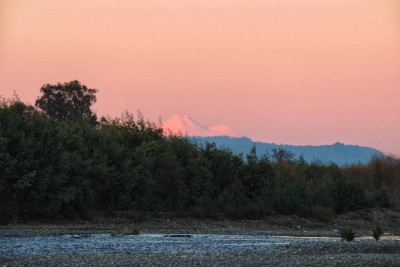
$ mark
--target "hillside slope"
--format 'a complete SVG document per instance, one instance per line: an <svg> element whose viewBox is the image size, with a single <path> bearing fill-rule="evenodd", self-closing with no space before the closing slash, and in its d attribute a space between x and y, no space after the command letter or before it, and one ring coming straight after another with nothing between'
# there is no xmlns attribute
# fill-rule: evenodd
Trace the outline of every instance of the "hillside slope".
<svg viewBox="0 0 400 267"><path fill-rule="evenodd" d="M238 154L241 153L246 155L255 144L258 156L267 155L272 156L272 149L282 148L295 154L295 158L297 158L301 155L303 155L304 159L309 162L318 161L325 164L334 163L341 166L360 163L365 164L369 162L373 156L383 156L383 153L375 149L368 147L364 147L356 145L347 145L338 142L331 145L309 146L280 145L272 143L255 142L250 139L251 138L243 137L214 136L216 137L191 137L196 142L203 143L207 142L214 143L220 148L227 148Z"/></svg>

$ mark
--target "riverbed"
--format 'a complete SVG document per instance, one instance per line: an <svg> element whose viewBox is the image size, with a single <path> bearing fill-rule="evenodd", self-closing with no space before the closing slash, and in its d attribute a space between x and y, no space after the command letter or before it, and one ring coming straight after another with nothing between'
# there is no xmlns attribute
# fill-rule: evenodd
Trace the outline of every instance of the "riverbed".
<svg viewBox="0 0 400 267"><path fill-rule="evenodd" d="M336 237L305 237L283 236L204 234L144 234L134 235L99 233L92 234L71 234L36 236L0 236L0 266L148 266L292 266L400 266L400 241L396 239L385 239L378 242L370 238L357 238L352 242L345 242Z"/></svg>
<svg viewBox="0 0 400 267"><path fill-rule="evenodd" d="M259 250L268 249L268 247L289 245L301 242L339 242L339 238L326 237L316 238L306 238L267 236L247 235L184 234L186 235L161 234L114 235L113 234L74 234L50 236L6 236L0 237L0 255L31 255L46 254L77 253L81 254L90 253L175 253L179 252L186 253L209 252L220 252L246 250Z"/></svg>
<svg viewBox="0 0 400 267"><path fill-rule="evenodd" d="M400 212L375 210L369 213L354 213L338 215L333 222L324 224L294 216L269 216L262 220L229 221L225 220L198 220L187 218L151 218L139 223L119 218L99 218L90 222L80 221L51 224L47 223L35 223L0 226L0 266L179 266L351 266L400 266L400 243L399 236ZM351 227L356 233L356 239L350 243L340 240L338 230ZM371 226L374 221L380 222L385 233L380 241L375 241L371 235Z"/></svg>

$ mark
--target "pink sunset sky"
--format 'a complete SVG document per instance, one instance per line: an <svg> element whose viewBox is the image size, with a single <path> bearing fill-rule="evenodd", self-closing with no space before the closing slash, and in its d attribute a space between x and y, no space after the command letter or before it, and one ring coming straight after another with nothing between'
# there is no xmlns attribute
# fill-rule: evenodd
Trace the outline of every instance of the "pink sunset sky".
<svg viewBox="0 0 400 267"><path fill-rule="evenodd" d="M156 122L160 116L165 120L175 114L187 114L205 125L226 124L254 140L299 145L332 144L336 141L373 147L400 156L400 0L176 0L114 1L86 0L0 0L0 95L10 98L15 90L23 102L34 104L42 84L78 80L89 87L98 89L98 101L94 108L98 115L118 116L125 110L135 113L140 109L148 119Z"/></svg>

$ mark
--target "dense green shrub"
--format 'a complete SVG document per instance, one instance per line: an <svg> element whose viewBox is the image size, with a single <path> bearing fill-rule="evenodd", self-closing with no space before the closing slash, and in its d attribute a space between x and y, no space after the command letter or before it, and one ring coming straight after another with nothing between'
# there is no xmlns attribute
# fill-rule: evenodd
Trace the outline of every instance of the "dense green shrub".
<svg viewBox="0 0 400 267"><path fill-rule="evenodd" d="M383 233L383 232L380 226L379 225L375 225L372 229L372 233L374 234L372 234L374 239L377 241L379 240Z"/></svg>
<svg viewBox="0 0 400 267"><path fill-rule="evenodd" d="M349 242L354 240L355 236L355 234L351 228L344 228L346 229L341 229L339 232L341 238L344 240Z"/></svg>
<svg viewBox="0 0 400 267"><path fill-rule="evenodd" d="M386 208L390 208L393 206L386 191L387 190L379 190L381 191L374 192L370 199L370 206L381 207Z"/></svg>
<svg viewBox="0 0 400 267"><path fill-rule="evenodd" d="M351 211L359 209L363 207L365 200L365 189L360 181L350 181L343 179L345 178L341 178L336 180L334 184L332 189L332 193L334 201L334 207L336 212Z"/></svg>

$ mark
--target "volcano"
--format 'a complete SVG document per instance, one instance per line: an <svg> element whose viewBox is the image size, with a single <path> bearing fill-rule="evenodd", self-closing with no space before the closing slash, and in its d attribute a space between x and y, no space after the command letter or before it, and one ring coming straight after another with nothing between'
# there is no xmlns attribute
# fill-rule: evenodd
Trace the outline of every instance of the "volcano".
<svg viewBox="0 0 400 267"><path fill-rule="evenodd" d="M177 134L182 134L190 136L200 136L204 137L211 136L222 136L239 137L243 136L241 134L225 124L221 124L213 126L206 126L199 123L191 118L187 115L182 116L180 115L174 115L163 123L163 127L166 134L171 132Z"/></svg>

